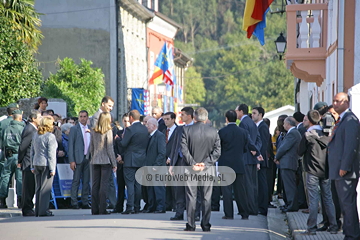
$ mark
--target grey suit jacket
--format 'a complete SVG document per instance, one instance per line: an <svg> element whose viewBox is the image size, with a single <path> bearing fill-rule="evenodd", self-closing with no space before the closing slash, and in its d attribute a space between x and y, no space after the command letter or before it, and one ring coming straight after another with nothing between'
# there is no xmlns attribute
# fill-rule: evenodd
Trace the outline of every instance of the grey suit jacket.
<svg viewBox="0 0 360 240"><path fill-rule="evenodd" d="M98 111L94 113L90 121L90 127L93 128L94 128L97 122L99 117L102 112L99 108Z"/></svg>
<svg viewBox="0 0 360 240"><path fill-rule="evenodd" d="M32 141L30 156L31 164L31 168L34 168L34 166L48 166L50 171L55 171L56 167L56 151L58 146L55 135L53 133L47 132L47 133L40 135L36 132L35 134Z"/></svg>
<svg viewBox="0 0 360 240"><path fill-rule="evenodd" d="M159 131L157 129L151 138L150 138L147 149L146 154L146 166L165 166L166 159L165 156L166 150L166 146L165 135Z"/></svg>
<svg viewBox="0 0 360 240"><path fill-rule="evenodd" d="M34 135L37 131L35 127L30 123L28 123L24 129L22 133L22 138L21 143L19 147L18 156L18 163L21 164L22 168L22 170L24 170L31 165L30 157L31 145L32 140Z"/></svg>
<svg viewBox="0 0 360 240"><path fill-rule="evenodd" d="M81 127L79 123L72 127L71 127L68 140L68 146L69 148L68 153L69 163L74 162L77 164L81 164L84 158L84 140L82 132L82 125ZM90 141L90 132L85 133L88 134L88 138ZM90 129L90 126L87 127Z"/></svg>
<svg viewBox="0 0 360 240"><path fill-rule="evenodd" d="M201 122L198 122L193 125L184 127L182 136L181 149L183 155L184 161L188 166L192 166L198 163L203 163L207 166L214 166L214 164L218 159L220 157L221 151L220 139L216 129Z"/></svg>
<svg viewBox="0 0 360 240"><path fill-rule="evenodd" d="M275 157L280 163L280 168L283 169L290 169L296 171L298 166L298 162L299 156L297 153L298 147L301 140L301 135L298 130L295 128L288 132L282 141L281 145L277 150L276 156Z"/></svg>
<svg viewBox="0 0 360 240"><path fill-rule="evenodd" d="M91 154L91 164L111 164L113 168L117 166L116 159L114 151L113 137L113 133L112 130L110 130L103 134L92 131L91 132L90 152Z"/></svg>
<svg viewBox="0 0 360 240"><path fill-rule="evenodd" d="M359 178L359 140L360 132L359 119L349 110L343 117L338 124L329 143L328 148L329 175L329 178L333 180L340 179L354 179ZM340 169L348 172L344 177L340 177L339 173Z"/></svg>

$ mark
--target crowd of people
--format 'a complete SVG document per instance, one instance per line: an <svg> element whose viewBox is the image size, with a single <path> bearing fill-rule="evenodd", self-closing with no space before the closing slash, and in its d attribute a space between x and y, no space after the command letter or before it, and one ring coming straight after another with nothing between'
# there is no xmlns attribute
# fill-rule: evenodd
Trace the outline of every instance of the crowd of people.
<svg viewBox="0 0 360 240"><path fill-rule="evenodd" d="M279 115L274 135L269 133L270 121L264 117L266 111L261 107L253 107L251 113L247 104L241 104L225 113L226 126L218 131L212 127L207 110L201 107L195 110L189 106L181 109L181 125L177 125L175 112L163 113L161 108L153 107L151 115L142 117L136 109L122 116L122 125L115 123L111 113L115 101L107 95L103 98L99 109L91 118L86 110L80 111L78 117L63 119L51 110L47 110L47 98L41 98L25 124L17 104L7 105L8 118L0 122L0 138L2 157L0 164L0 208L5 208L11 176L15 173L18 201L18 206L22 208L23 216L54 216L49 209L50 192L57 163L68 163L73 173L71 192L71 208L91 209L92 215L116 213L127 214L176 212L171 221L184 220L184 213L186 209L187 222L184 231L194 231L198 220L203 231L210 231L210 221L211 211L219 211L221 194L223 199L224 219L234 219L233 198L237 205L238 213L245 221L252 215L267 215L269 208L276 208L272 203L274 195L284 199L285 205L280 207L283 213L302 210L308 214L308 229L302 234L313 235L318 231L327 231L334 235L342 228L346 239L360 239L360 234L356 198L356 188L359 177L359 148L360 126L358 118L349 110L350 98L346 93L338 93L330 106L322 101L318 103L307 113L296 112L293 116ZM190 166L194 172L200 172L209 167L224 166L232 168L235 174L234 183L226 186L215 186L210 182L187 183L183 186L171 186L159 184L155 186L142 186L136 179L136 172L143 166L151 167L154 171L159 167L167 166L170 176L177 167ZM317 223L319 202L322 210L323 222ZM78 194L80 183L82 183L81 198L79 202ZM32 200L35 193L36 197L35 212ZM146 204L140 209L142 199Z"/></svg>

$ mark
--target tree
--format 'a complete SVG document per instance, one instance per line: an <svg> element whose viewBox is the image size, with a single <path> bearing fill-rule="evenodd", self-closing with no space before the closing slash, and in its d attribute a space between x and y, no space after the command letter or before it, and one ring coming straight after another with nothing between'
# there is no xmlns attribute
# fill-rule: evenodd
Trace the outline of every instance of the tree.
<svg viewBox="0 0 360 240"><path fill-rule="evenodd" d="M185 73L185 102L190 104L195 103L202 103L205 99L205 95L206 93L203 80L200 73L196 72L196 71L195 67L190 67Z"/></svg>
<svg viewBox="0 0 360 240"><path fill-rule="evenodd" d="M4 16L4 17L8 18L13 25L15 29L18 29L19 36L24 42L30 46L32 50L37 50L37 48L41 43L41 41L44 37L41 32L40 28L41 24L41 20L39 18L40 14L35 11L34 6L34 0L2 0L0 3L0 16Z"/></svg>
<svg viewBox="0 0 360 240"><path fill-rule="evenodd" d="M78 112L82 110L87 110L90 116L97 111L99 103L105 94L104 75L100 69L91 67L92 62L84 59L80 59L81 63L77 65L71 58L66 58L59 62L59 69L56 74L51 74L44 84L43 92L43 96L49 98L60 98L65 100L67 104L67 111L69 116L77 116Z"/></svg>
<svg viewBox="0 0 360 240"><path fill-rule="evenodd" d="M22 98L29 98L38 96L42 82L42 76L35 63L34 58L28 46L22 41L18 39L18 29L14 29L8 18L0 17L0 89L1 93L0 98L0 105L4 106L11 102L15 102Z"/></svg>

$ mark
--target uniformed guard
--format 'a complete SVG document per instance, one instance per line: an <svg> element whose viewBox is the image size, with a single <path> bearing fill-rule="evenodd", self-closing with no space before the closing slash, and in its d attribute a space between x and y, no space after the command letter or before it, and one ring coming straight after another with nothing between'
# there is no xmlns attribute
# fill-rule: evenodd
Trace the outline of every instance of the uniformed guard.
<svg viewBox="0 0 360 240"><path fill-rule="evenodd" d="M5 157L4 165L0 182L0 208L7 208L6 201L4 200L8 197L9 185L13 174L15 173L16 184L17 204L20 209L21 205L22 185L22 173L18 163L18 151L21 141L21 135L25 125L22 119L22 110L14 110L12 113L13 119L7 128L3 129L2 134L2 138L1 147L4 153Z"/></svg>

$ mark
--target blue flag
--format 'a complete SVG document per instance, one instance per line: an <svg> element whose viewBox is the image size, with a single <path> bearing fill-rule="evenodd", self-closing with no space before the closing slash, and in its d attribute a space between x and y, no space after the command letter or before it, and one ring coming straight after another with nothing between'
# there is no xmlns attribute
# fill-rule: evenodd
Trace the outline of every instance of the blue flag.
<svg viewBox="0 0 360 240"><path fill-rule="evenodd" d="M138 110L141 115L144 115L144 89L140 88L133 88L132 91L132 97L131 106L131 110Z"/></svg>

